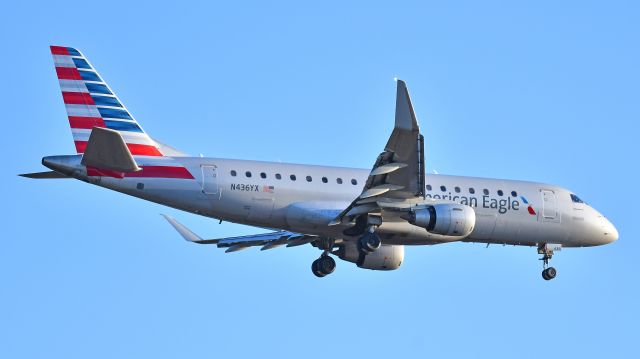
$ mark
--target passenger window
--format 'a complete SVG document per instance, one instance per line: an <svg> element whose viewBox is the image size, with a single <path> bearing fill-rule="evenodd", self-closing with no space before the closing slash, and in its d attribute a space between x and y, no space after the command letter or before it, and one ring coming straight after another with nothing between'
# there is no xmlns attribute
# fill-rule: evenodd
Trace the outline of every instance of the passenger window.
<svg viewBox="0 0 640 359"><path fill-rule="evenodd" d="M352 179L351 182L353 185L357 185L357 180L356 179Z"/></svg>
<svg viewBox="0 0 640 359"><path fill-rule="evenodd" d="M290 178L292 181L296 181L296 176L292 174L291 176L290 174Z"/></svg>
<svg viewBox="0 0 640 359"><path fill-rule="evenodd" d="M427 191L431 191L432 190L432 186L428 184L426 186Z"/></svg>
<svg viewBox="0 0 640 359"><path fill-rule="evenodd" d="M260 176L262 177L260 178L266 179L267 177L266 173L262 172L261 172Z"/></svg>
<svg viewBox="0 0 640 359"><path fill-rule="evenodd" d="M473 188L469 188L469 192L470 194L474 194L475 193L475 189Z"/></svg>
<svg viewBox="0 0 640 359"><path fill-rule="evenodd" d="M250 178L252 175L250 171L246 171L245 173L246 177Z"/></svg>
<svg viewBox="0 0 640 359"><path fill-rule="evenodd" d="M489 195L489 190L487 189L483 189L484 196L485 195Z"/></svg>
<svg viewBox="0 0 640 359"><path fill-rule="evenodd" d="M231 176L235 177L237 174L238 173L234 170L231 170L230 172Z"/></svg>
<svg viewBox="0 0 640 359"><path fill-rule="evenodd" d="M322 181L323 183L327 183L328 181L327 177L322 177Z"/></svg>
<svg viewBox="0 0 640 359"><path fill-rule="evenodd" d="M517 197L517 192L515 191L511 191L511 196L513 197Z"/></svg>
<svg viewBox="0 0 640 359"><path fill-rule="evenodd" d="M282 178L281 175L282 174L276 173L275 178L279 180Z"/></svg>
<svg viewBox="0 0 640 359"><path fill-rule="evenodd" d="M440 186L440 188L442 192L446 192L446 187L444 186Z"/></svg>
<svg viewBox="0 0 640 359"><path fill-rule="evenodd" d="M454 189L456 193L460 193L460 187L457 187L457 185Z"/></svg>
<svg viewBox="0 0 640 359"><path fill-rule="evenodd" d="M338 184L342 184L343 182L344 181L340 178L337 178L336 180Z"/></svg>
<svg viewBox="0 0 640 359"><path fill-rule="evenodd" d="M499 196L503 196L503 194L504 194L502 190L498 190L497 193Z"/></svg>
<svg viewBox="0 0 640 359"><path fill-rule="evenodd" d="M308 182L312 182L312 177L310 176L306 176L307 183Z"/></svg>

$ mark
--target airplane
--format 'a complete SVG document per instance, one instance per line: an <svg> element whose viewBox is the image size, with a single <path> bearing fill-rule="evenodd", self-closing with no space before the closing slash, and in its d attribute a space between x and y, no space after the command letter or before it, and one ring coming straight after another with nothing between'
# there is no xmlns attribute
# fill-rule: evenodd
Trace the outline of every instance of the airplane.
<svg viewBox="0 0 640 359"><path fill-rule="evenodd" d="M555 278L558 272L548 264L554 253L564 248L598 246L618 240L618 232L611 222L571 191L555 185L533 182L432 174L426 175L424 142L405 82L397 79L395 124L387 143L375 160L371 169L364 169L190 156L158 141L148 135L82 53L73 47L50 46L77 154L42 157L42 164L52 171L24 174L20 176L37 179L72 178L170 207L219 220L254 226L263 229L266 233L226 238L203 239L170 216L163 216L185 240L199 244L212 244L230 253L257 246L264 250L285 246L311 245L323 252L310 266L314 275L323 277L335 271L335 257L369 270L396 270L403 264L405 246L431 245L462 242L536 247L543 264L542 276L546 281Z"/></svg>

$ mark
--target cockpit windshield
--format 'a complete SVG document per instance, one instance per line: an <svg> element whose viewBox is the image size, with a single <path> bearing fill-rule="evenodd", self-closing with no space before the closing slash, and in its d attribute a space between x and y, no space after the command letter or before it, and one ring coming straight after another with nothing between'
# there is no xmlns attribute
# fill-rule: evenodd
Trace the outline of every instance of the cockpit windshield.
<svg viewBox="0 0 640 359"><path fill-rule="evenodd" d="M572 200L573 203L583 203L585 202L581 200L578 196L574 194L570 194L570 196Z"/></svg>

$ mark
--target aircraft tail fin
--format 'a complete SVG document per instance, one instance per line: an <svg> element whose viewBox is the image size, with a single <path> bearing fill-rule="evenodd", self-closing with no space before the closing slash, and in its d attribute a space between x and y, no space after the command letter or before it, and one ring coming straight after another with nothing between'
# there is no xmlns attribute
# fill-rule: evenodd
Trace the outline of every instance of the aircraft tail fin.
<svg viewBox="0 0 640 359"><path fill-rule="evenodd" d="M98 127L110 129L119 132L132 155L149 156L164 156L154 140L149 137L115 94L81 52L74 48L61 46L50 46L53 58L77 153L85 153L89 137L93 128Z"/></svg>

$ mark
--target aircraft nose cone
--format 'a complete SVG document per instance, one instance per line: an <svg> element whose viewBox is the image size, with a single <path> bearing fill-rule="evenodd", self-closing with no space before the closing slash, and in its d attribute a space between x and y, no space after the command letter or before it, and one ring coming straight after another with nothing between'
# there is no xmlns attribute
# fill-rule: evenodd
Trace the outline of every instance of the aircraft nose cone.
<svg viewBox="0 0 640 359"><path fill-rule="evenodd" d="M608 244L614 242L618 239L619 235L617 230L613 224L605 217L599 214L597 218L593 224L595 225L592 230L593 236L594 234L593 240L597 245L601 245Z"/></svg>
<svg viewBox="0 0 640 359"><path fill-rule="evenodd" d="M613 224L607 220L606 219L607 225L606 223L604 235L606 244L607 243L611 243L617 241L619 237L619 234L617 230Z"/></svg>

